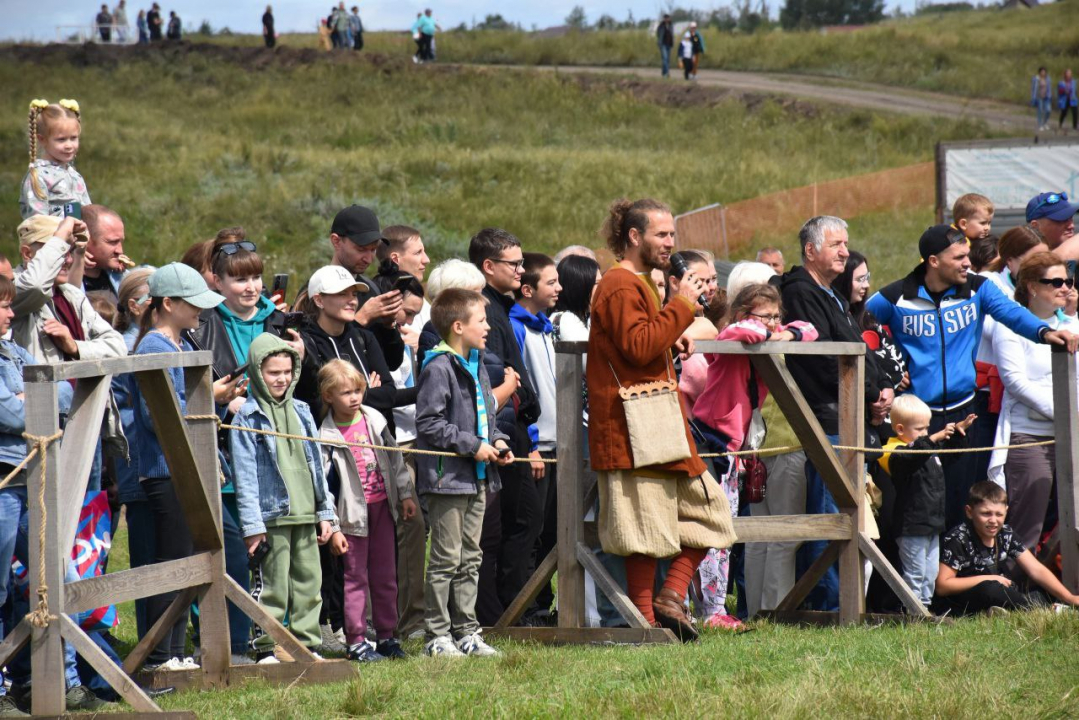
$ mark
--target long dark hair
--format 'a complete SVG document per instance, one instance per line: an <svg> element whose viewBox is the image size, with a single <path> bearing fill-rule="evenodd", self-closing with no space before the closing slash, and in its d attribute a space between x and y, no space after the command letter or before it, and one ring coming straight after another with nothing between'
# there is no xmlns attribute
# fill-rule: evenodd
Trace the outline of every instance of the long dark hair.
<svg viewBox="0 0 1079 720"><path fill-rule="evenodd" d="M861 264L865 263L868 271L868 261L864 255L851 249L845 264L844 271L833 281L832 286L833 291L839 294L844 300L850 304L850 311L859 326L864 328L865 300L855 303L850 303L855 271Z"/></svg>
<svg viewBox="0 0 1079 720"><path fill-rule="evenodd" d="M600 267L596 260L583 256L572 255L563 258L557 267L559 282L562 288L559 298L554 308L554 312L568 312L574 314L586 325L589 319L592 293Z"/></svg>

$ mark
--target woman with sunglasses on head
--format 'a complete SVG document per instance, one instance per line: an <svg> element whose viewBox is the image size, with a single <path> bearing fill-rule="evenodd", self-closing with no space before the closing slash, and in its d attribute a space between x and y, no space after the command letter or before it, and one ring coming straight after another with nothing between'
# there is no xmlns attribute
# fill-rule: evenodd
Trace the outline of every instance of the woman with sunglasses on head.
<svg viewBox="0 0 1079 720"><path fill-rule="evenodd" d="M1054 413L1051 350L1048 346L1032 342L998 323L994 329L993 341L999 373L1004 386L1003 401L994 445L1022 444L1050 440L1054 437ZM1006 487L1008 495L1008 522L1024 547L1033 548L1039 542L1054 485L1055 465L1054 446L1047 445L993 451L988 478ZM1065 314L1064 309L1074 282L1068 276L1064 261L1052 252L1041 252L1026 259L1019 268L1015 281L1014 300L1054 329L1079 330L1079 321Z"/></svg>

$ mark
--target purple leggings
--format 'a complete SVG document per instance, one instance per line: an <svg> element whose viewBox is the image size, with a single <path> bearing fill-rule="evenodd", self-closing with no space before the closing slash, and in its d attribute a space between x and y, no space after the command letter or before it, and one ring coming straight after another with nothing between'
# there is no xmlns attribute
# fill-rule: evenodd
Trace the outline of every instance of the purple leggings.
<svg viewBox="0 0 1079 720"><path fill-rule="evenodd" d="M344 630L347 642L351 646L365 640L367 607L370 601L374 628L380 641L392 638L397 624L396 534L387 499L367 505L368 535L364 537L345 535L350 549L342 556L344 577Z"/></svg>

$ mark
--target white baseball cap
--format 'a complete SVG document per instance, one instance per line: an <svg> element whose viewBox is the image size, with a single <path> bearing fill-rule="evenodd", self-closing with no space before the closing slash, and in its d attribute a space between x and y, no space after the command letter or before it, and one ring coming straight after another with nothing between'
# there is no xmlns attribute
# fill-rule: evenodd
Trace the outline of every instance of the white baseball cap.
<svg viewBox="0 0 1079 720"><path fill-rule="evenodd" d="M308 285L308 295L313 296L323 294L336 294L351 289L357 292L368 292L370 288L366 283L357 280L344 266L331 265L322 267L313 274Z"/></svg>

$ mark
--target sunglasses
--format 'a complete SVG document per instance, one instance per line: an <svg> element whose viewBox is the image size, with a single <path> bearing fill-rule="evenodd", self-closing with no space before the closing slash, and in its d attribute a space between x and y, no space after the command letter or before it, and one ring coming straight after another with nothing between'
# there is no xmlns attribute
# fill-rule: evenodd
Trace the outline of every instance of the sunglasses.
<svg viewBox="0 0 1079 720"><path fill-rule="evenodd" d="M1051 286L1056 289L1060 289L1066 285L1069 289L1073 288L1075 283L1074 278L1068 277L1070 278L1043 278L1038 280L1039 283L1047 286Z"/></svg>
<svg viewBox="0 0 1079 720"><path fill-rule="evenodd" d="M1040 201L1038 203L1031 212L1037 211L1039 209L1044 206L1054 205L1059 203L1068 201L1068 196L1066 192L1062 192L1058 193L1053 193L1047 196Z"/></svg>
<svg viewBox="0 0 1079 720"><path fill-rule="evenodd" d="M257 252L257 248L254 242L248 241L243 241L239 242L233 242L225 243L217 247L214 251L214 255L223 254L231 256L243 250L253 253Z"/></svg>

